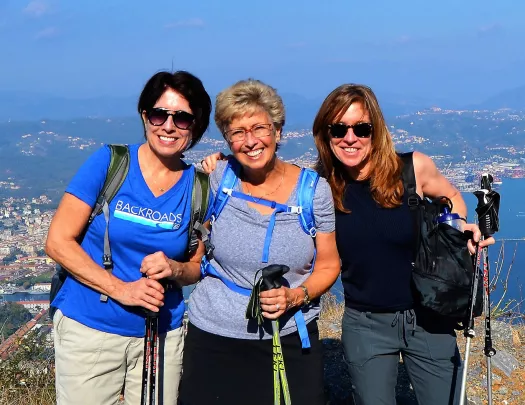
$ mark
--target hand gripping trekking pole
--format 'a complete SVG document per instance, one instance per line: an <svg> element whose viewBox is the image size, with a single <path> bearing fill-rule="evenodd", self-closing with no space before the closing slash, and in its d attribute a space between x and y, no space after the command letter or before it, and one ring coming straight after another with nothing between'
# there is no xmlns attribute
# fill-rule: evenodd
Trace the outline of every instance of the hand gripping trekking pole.
<svg viewBox="0 0 525 405"><path fill-rule="evenodd" d="M466 386L466 382L471 339L475 337L474 324L474 307L476 302L477 288L480 281L480 267L481 257L483 256L484 309L485 315L485 344L484 351L487 361L487 376L488 404L492 405L492 383L491 358L496 352L492 345L490 318L490 275L488 255L488 248L484 247L481 252L478 245L476 248L474 269L475 273L472 285L472 289L470 299L470 306L469 317L467 321L465 330L466 344L465 357L461 388L460 405L464 405ZM478 197L477 211L479 227L482 235L482 240L497 232L499 228L499 220L498 216L500 200L499 194L492 190L493 177L489 174L483 174L481 180L481 189L473 193Z"/></svg>
<svg viewBox="0 0 525 405"><path fill-rule="evenodd" d="M159 314L156 312L145 310L146 314L145 322L146 326L144 346L142 380L141 405L155 405L156 395L157 354L158 334L158 320Z"/></svg>
<svg viewBox="0 0 525 405"><path fill-rule="evenodd" d="M291 401L286 373L279 332L279 320L272 320L273 344L273 361L274 383L274 405L280 405L281 394L280 389L282 385L282 388L285 405L290 405ZM262 280L263 284L261 290L268 290L280 288L282 286L281 279L284 274L289 271L289 267L282 265L271 265L262 269Z"/></svg>
<svg viewBox="0 0 525 405"><path fill-rule="evenodd" d="M289 267L285 265L278 265L274 264L266 267L258 271L255 276L254 285L246 312L246 319L255 319L260 327L265 322L260 304L260 292L268 290L280 288L282 285L282 276L289 271ZM274 392L274 405L279 405L281 398L281 385L282 388L285 405L290 405L291 401L284 363L282 349L279 332L279 319L271 321L272 326L273 362ZM261 277L258 279L259 273L261 273Z"/></svg>

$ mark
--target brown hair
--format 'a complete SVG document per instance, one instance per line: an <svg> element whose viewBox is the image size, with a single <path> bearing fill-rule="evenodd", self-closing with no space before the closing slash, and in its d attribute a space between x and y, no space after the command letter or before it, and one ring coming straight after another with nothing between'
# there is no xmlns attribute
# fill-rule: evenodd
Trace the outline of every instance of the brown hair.
<svg viewBox="0 0 525 405"><path fill-rule="evenodd" d="M354 84L344 84L332 91L324 101L314 120L313 129L314 139L319 153L315 168L327 178L332 190L335 208L344 212L349 212L343 205L343 196L346 183L351 179L346 166L339 161L332 151L330 146L331 138L328 126L341 118L352 103L360 102L369 114L373 128L371 153L369 157L370 168L365 177L370 180L370 188L373 199L381 206L385 208L393 208L401 205L404 190L401 178L402 162L396 153L392 139L375 95L368 86Z"/></svg>

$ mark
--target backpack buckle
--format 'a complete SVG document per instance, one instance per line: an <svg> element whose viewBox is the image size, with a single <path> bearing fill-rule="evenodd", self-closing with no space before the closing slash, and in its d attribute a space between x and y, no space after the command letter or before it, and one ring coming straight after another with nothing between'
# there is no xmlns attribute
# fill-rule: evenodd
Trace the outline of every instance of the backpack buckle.
<svg viewBox="0 0 525 405"><path fill-rule="evenodd" d="M214 246L208 239L205 243L204 241L205 249L205 255L208 260L211 260L213 257Z"/></svg>
<svg viewBox="0 0 525 405"><path fill-rule="evenodd" d="M317 228L313 227L311 229L310 227L309 234L312 238L315 238L317 233L316 229Z"/></svg>
<svg viewBox="0 0 525 405"><path fill-rule="evenodd" d="M231 189L224 187L222 190L222 192L226 194L231 197L232 195L233 190L231 187Z"/></svg>
<svg viewBox="0 0 525 405"><path fill-rule="evenodd" d="M414 207L419 205L419 198L416 196L409 196L408 199L408 206L410 207Z"/></svg>
<svg viewBox="0 0 525 405"><path fill-rule="evenodd" d="M112 259L111 255L107 254L104 254L103 257L103 264L106 268L114 266L113 265Z"/></svg>
<svg viewBox="0 0 525 405"><path fill-rule="evenodd" d="M302 207L300 206L289 206L289 212L291 213L300 215L302 212Z"/></svg>

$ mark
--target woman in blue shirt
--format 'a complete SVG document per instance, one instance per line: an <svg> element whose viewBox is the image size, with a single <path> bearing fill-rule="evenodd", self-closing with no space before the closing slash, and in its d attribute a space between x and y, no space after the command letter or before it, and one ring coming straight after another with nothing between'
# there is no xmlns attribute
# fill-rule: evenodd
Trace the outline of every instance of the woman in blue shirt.
<svg viewBox="0 0 525 405"><path fill-rule="evenodd" d="M52 304L58 309L54 317L57 404L116 404L123 388L126 404L139 404L140 398L145 323L142 308L159 313L161 382L159 395L163 404L175 404L181 370L183 341L182 322L184 307L181 286L196 283L200 274L199 265L203 250L201 241L196 251L187 258L194 167L183 162L181 158L184 151L195 145L208 127L212 101L199 79L186 72L160 72L151 77L143 90L138 103L138 110L144 125L145 143L129 145L130 159L129 171L122 185L109 205L109 238L114 265L112 273L105 270L102 261L106 223L103 215L97 216L87 229L82 242L78 243L105 180L110 160L110 150L106 145L93 154L81 167L69 185L50 226L46 247L47 254L68 271L69 275ZM167 280L174 288L167 289L159 280ZM101 293L110 298L105 303L100 299Z"/></svg>

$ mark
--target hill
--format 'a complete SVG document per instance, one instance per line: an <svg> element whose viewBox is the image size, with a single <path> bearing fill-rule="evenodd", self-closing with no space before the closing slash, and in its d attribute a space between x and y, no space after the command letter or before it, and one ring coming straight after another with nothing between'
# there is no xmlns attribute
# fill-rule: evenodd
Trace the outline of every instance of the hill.
<svg viewBox="0 0 525 405"><path fill-rule="evenodd" d="M525 110L525 85L519 87L503 91L487 99L483 102L478 105L473 107L484 109L495 109L508 108L516 110Z"/></svg>

